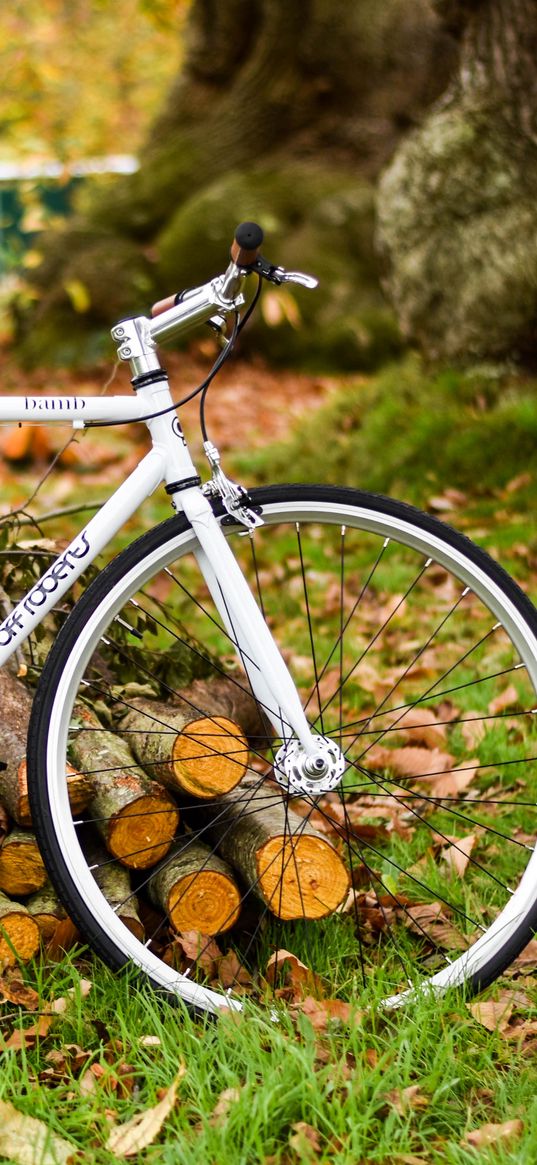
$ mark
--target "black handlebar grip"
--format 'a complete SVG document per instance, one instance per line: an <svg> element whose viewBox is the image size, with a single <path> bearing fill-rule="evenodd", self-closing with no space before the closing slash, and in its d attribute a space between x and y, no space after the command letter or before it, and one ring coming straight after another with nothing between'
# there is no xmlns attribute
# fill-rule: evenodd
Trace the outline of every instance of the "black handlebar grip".
<svg viewBox="0 0 537 1165"><path fill-rule="evenodd" d="M237 265L246 267L252 265L258 256L264 237L264 233L261 227L257 224L253 222L243 222L236 229L233 242L231 248L231 257Z"/></svg>

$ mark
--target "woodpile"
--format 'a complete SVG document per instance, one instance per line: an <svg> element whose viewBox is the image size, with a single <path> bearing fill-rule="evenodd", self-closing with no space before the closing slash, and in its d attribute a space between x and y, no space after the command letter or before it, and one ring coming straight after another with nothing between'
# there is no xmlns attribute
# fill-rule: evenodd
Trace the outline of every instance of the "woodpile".
<svg viewBox="0 0 537 1165"><path fill-rule="evenodd" d="M291 809L278 786L249 767L252 757L266 750L272 731L255 701L231 677L195 682L171 702L139 697L110 705L123 713L112 722L81 701L73 711L68 782L70 804L86 860L105 898L129 929L142 941L155 941L161 951L174 935L192 931L211 937L239 926L243 903L247 898L249 915L253 903L283 920L322 918L336 910L349 893L349 876L344 861L332 842ZM41 940L53 942L64 933L76 933L47 877L32 829L26 782L25 747L32 698L22 683L4 670L0 675L0 757L8 767L0 775L0 966L33 956Z"/></svg>

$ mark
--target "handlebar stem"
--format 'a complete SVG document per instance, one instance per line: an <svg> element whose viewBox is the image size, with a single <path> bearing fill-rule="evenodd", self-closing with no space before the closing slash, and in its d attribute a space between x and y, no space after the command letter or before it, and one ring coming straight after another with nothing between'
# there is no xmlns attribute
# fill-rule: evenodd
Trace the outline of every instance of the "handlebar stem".
<svg viewBox="0 0 537 1165"><path fill-rule="evenodd" d="M118 347L118 358L129 363L134 377L156 370L160 367L156 347L157 342L174 338L197 324L206 322L218 312L226 316L240 307L245 303L241 288L248 273L232 262L225 273L206 284L185 293L179 303L151 319L141 316L119 321L112 330L111 334Z"/></svg>

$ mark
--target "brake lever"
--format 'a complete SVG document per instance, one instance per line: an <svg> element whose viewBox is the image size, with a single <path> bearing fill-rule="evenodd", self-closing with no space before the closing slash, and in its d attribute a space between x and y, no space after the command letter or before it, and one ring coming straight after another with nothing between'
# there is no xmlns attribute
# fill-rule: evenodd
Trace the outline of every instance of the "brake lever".
<svg viewBox="0 0 537 1165"><path fill-rule="evenodd" d="M251 268L264 278L273 283L279 286L285 283L292 283L297 284L307 289L315 289L318 285L318 281L314 276L299 272L288 272L281 267L276 267L268 261L262 256L258 256Z"/></svg>

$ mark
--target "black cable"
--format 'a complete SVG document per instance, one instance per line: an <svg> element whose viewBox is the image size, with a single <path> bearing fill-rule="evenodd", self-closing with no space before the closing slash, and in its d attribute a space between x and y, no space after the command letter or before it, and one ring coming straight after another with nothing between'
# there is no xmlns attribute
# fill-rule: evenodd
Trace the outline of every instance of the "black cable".
<svg viewBox="0 0 537 1165"><path fill-rule="evenodd" d="M221 352L210 373L200 389L201 393L200 406L200 425L202 436L204 442L208 441L208 437L205 422L205 403L208 390L213 379L224 363L231 354L239 332L240 324L240 319L238 311L236 311L233 329L225 348Z"/></svg>
<svg viewBox="0 0 537 1165"><path fill-rule="evenodd" d="M262 278L258 275L258 285L253 299L241 321L238 312L235 313L235 322L233 331L225 347L218 355L210 371L204 381L186 396L168 406L162 410L136 418L136 423L143 422L165 415L187 403L198 395L203 394L200 404L200 421L202 425L203 439L208 440L204 428L204 403L206 393L212 381L230 355L238 336L248 321L259 300L262 287ZM132 423L132 418L124 420L106 421L105 422L89 421L85 423L85 428L118 426Z"/></svg>

